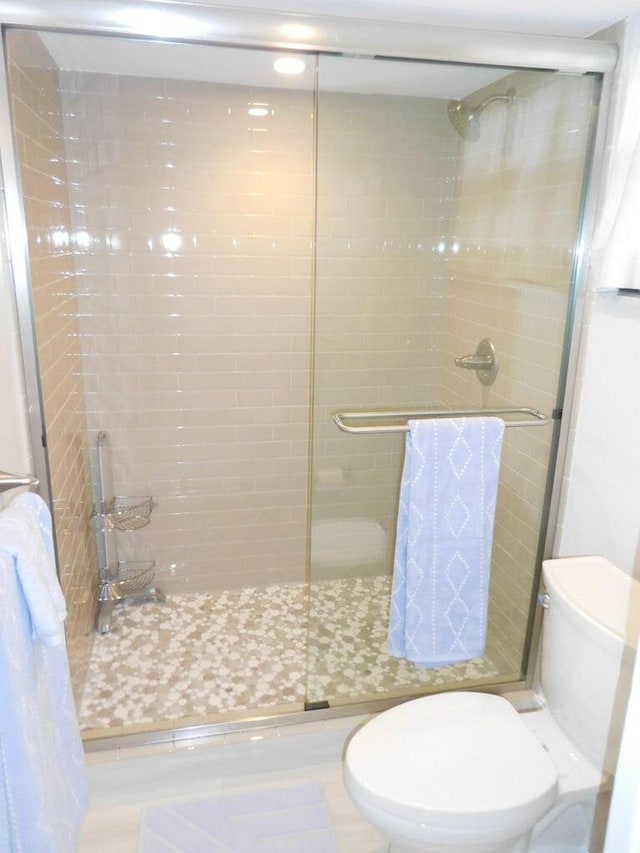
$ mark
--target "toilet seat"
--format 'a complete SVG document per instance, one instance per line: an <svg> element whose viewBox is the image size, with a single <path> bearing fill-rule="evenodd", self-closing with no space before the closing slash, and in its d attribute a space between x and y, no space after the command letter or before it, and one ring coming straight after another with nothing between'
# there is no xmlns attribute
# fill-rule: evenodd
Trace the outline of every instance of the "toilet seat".
<svg viewBox="0 0 640 853"><path fill-rule="evenodd" d="M345 756L345 782L355 800L400 821L421 823L424 831L441 837L450 831L458 836L468 834L485 839L510 837L531 828L552 806L556 800L558 777L554 763L506 699L488 694L463 692L429 696L397 706L371 720L351 738Z"/></svg>

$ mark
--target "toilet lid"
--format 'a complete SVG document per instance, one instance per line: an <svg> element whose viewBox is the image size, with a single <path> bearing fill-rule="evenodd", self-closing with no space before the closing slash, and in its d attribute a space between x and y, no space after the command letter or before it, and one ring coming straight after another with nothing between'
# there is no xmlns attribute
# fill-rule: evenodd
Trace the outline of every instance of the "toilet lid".
<svg viewBox="0 0 640 853"><path fill-rule="evenodd" d="M465 692L429 696L397 706L371 720L351 738L345 756L345 773L347 784L355 795L398 817L426 822L435 827L482 828L498 822L525 829L541 818L555 802L557 791L557 771L551 758L525 725L509 702L500 696Z"/></svg>

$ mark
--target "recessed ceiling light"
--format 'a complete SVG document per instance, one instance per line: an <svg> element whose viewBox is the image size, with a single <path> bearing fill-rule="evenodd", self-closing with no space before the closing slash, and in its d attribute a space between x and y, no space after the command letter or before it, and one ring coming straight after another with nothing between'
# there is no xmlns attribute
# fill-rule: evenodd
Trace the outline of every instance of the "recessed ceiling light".
<svg viewBox="0 0 640 853"><path fill-rule="evenodd" d="M286 24L280 27L280 32L286 37L300 41L303 40L310 40L314 34L314 29L309 26L297 24Z"/></svg>
<svg viewBox="0 0 640 853"><path fill-rule="evenodd" d="M286 56L278 58L274 62L274 67L277 72L281 74L290 75L300 74L305 70L306 66L305 62L301 58L293 56Z"/></svg>
<svg viewBox="0 0 640 853"><path fill-rule="evenodd" d="M248 114L255 117L266 117L269 113L269 105L265 103L250 103L249 105Z"/></svg>

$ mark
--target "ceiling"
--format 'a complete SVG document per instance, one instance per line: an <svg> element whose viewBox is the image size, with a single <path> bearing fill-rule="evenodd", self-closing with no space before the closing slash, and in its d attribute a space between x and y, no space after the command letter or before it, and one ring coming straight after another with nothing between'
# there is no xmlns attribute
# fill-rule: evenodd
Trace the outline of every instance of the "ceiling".
<svg viewBox="0 0 640 853"><path fill-rule="evenodd" d="M357 17L455 27L564 36L586 37L626 17L640 13L640 0L544 0L198 0L201 4L335 16Z"/></svg>
<svg viewBox="0 0 640 853"><path fill-rule="evenodd" d="M586 37L629 15L640 14L640 0L517 0L348 0L197 0L204 5L374 19L410 23L563 36ZM273 71L273 54L266 51L187 45L167 45L114 38L49 33L43 37L59 68L94 72L178 78L248 85L312 89L315 83L315 70L312 62L308 62L306 72L298 78L280 78ZM445 99L464 97L504 76L505 70L399 62L385 62L348 58L320 57L319 86L324 90L371 92L436 97Z"/></svg>

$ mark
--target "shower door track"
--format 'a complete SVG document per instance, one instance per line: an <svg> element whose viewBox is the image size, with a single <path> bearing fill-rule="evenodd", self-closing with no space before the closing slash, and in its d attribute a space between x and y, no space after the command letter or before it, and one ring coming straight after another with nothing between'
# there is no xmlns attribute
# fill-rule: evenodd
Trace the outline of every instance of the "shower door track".
<svg viewBox="0 0 640 853"><path fill-rule="evenodd" d="M283 727L354 717L364 717L384 711L415 696L400 700L396 697L310 710L303 710L267 715L250 715L236 721L198 724L172 728L167 727L135 733L118 733L83 738L85 753L95 753L126 749L135 749L151 746L166 747L167 750L205 746L226 735L238 732L254 732L256 737L272 734L274 730ZM507 691L497 686L466 688L467 692L480 692L500 695L507 699L520 714L540 710L541 704L536 694L522 683L510 682Z"/></svg>

